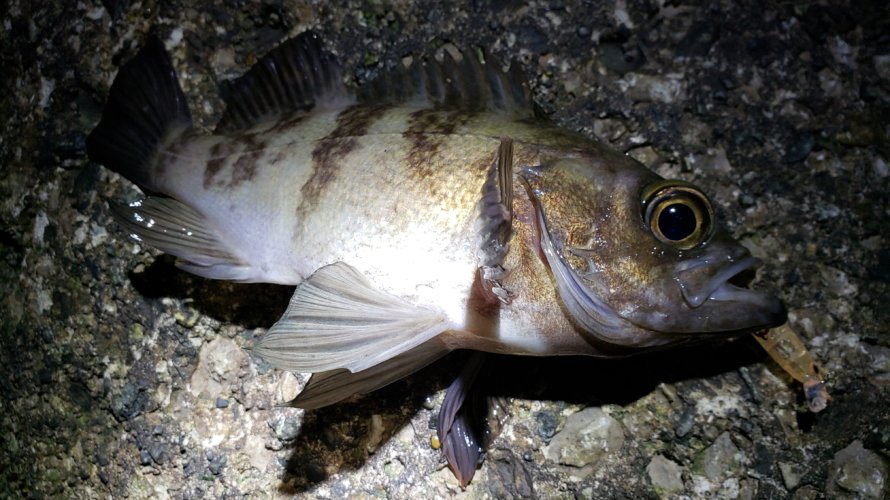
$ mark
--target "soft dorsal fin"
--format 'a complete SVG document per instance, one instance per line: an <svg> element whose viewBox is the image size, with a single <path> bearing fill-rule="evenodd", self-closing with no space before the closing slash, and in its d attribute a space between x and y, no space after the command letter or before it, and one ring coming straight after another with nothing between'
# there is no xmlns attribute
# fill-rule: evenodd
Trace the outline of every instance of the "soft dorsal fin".
<svg viewBox="0 0 890 500"><path fill-rule="evenodd" d="M486 52L467 49L456 52L457 58L448 49L443 49L443 58L441 62L432 57L415 58L409 66L400 66L393 70L385 73L358 90L359 102L400 104L407 102L425 102L434 107L446 109L456 109L501 111L530 116L538 114L524 72L516 62L506 72L498 60Z"/></svg>
<svg viewBox="0 0 890 500"><path fill-rule="evenodd" d="M317 106L346 106L353 99L343 83L341 68L335 57L323 48L320 38L314 32L308 31L284 42L261 58L247 73L224 86L223 90L226 109L216 128L216 133L229 133L247 129L259 123L297 112L310 110Z"/></svg>

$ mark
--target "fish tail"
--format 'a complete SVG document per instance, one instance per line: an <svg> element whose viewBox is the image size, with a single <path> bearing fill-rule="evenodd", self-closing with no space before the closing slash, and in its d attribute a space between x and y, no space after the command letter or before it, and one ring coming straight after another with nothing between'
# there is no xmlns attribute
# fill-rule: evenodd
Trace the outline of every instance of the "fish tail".
<svg viewBox="0 0 890 500"><path fill-rule="evenodd" d="M91 159L119 173L145 190L158 192L162 191L152 173L157 152L177 138L192 125L186 99L178 82L176 73L162 42L153 35L135 57L121 67L111 87L107 104L100 122L87 139L87 153Z"/></svg>

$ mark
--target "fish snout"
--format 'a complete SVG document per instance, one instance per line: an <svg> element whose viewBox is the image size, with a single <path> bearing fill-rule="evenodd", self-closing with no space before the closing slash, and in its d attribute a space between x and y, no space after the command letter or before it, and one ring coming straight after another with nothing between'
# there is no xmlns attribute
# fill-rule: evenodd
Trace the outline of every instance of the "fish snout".
<svg viewBox="0 0 890 500"><path fill-rule="evenodd" d="M698 309L706 305L713 307L734 307L736 314L745 315L750 323L767 326L781 323L786 320L787 312L784 303L773 294L763 291L751 289L750 285L763 262L746 252L740 254L738 259L731 258L720 263L704 261L676 273L674 278L679 288L684 301L692 309Z"/></svg>

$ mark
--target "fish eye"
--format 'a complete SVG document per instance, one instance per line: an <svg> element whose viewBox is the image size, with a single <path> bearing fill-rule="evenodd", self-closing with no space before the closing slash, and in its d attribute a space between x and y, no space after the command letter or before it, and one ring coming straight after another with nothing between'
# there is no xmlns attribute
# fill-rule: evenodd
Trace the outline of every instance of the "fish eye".
<svg viewBox="0 0 890 500"><path fill-rule="evenodd" d="M656 182L644 188L641 199L644 221L654 235L661 241L683 250L694 248L710 238L715 227L713 223L714 215L713 208L707 196L696 187L683 181L670 180Z"/></svg>

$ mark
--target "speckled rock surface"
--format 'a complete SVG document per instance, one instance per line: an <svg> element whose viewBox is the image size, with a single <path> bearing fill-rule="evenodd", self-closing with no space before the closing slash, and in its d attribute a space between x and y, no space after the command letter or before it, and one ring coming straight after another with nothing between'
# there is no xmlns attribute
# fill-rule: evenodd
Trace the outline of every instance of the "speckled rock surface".
<svg viewBox="0 0 890 500"><path fill-rule="evenodd" d="M822 498L833 492L887 496L888 484L856 484L838 475L852 449L869 460L869 469L886 472L890 447L890 307L890 168L890 16L886 2L778 2L542 1L516 7L512 2L479 0L456 6L427 1L365 2L120 0L60 2L3 1L0 11L0 115L3 119L0 141L0 496L154 498L312 496L316 497L653 498L667 491L679 497ZM310 413L274 406L298 392L306 377L276 371L240 349L275 321L286 306L290 288L209 282L175 270L170 258L128 242L111 220L107 201L135 198L135 187L84 157L84 138L96 123L116 69L154 29L171 51L197 123L210 128L221 113L216 84L239 74L280 40L309 28L319 32L342 58L351 81L364 82L403 57L446 42L488 46L494 54L523 61L540 106L563 126L601 139L665 175L694 181L709 191L729 229L767 263L754 286L776 288L789 305L791 322L828 373L833 402L819 415L808 414L800 388L747 339L617 361L501 359L495 367L510 414L470 487L462 493L430 441L444 388L461 363L457 356L362 400ZM591 466L571 468L550 459L544 451L574 413L604 405L625 434L620 451ZM655 459L680 466L656 485L647 471ZM731 465L711 473L718 458Z"/></svg>

